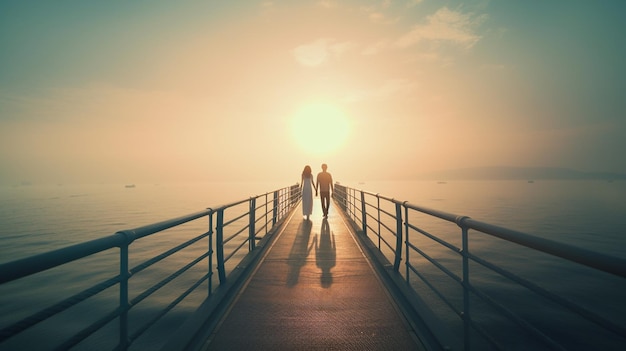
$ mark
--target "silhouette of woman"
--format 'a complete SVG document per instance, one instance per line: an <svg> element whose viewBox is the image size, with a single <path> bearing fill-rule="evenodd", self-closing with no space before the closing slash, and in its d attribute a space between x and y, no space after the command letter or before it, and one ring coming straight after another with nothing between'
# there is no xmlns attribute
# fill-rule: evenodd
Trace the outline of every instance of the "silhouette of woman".
<svg viewBox="0 0 626 351"><path fill-rule="evenodd" d="M302 193L302 204L303 216L305 216L308 221L309 217L312 213L313 201L313 197L312 192L315 187L311 167L308 165L306 165L303 170L301 180L301 184L300 188Z"/></svg>

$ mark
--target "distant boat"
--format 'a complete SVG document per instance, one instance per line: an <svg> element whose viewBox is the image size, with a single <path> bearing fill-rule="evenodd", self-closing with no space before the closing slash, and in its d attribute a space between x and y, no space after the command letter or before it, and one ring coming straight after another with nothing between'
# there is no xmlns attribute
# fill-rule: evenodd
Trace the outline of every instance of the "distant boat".
<svg viewBox="0 0 626 351"><path fill-rule="evenodd" d="M135 188L135 184L128 184L124 186L126 187L124 188Z"/></svg>
<svg viewBox="0 0 626 351"><path fill-rule="evenodd" d="M528 183L534 183L534 180L528 180Z"/></svg>
<svg viewBox="0 0 626 351"><path fill-rule="evenodd" d="M447 184L447 182L443 181L438 181L437 184Z"/></svg>

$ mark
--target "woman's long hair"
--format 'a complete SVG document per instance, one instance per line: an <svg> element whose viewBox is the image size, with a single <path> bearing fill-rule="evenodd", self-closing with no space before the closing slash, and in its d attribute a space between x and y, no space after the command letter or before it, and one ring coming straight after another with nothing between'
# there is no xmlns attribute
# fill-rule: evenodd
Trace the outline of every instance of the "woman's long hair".
<svg viewBox="0 0 626 351"><path fill-rule="evenodd" d="M307 178L311 177L312 175L312 171L310 166L308 165L306 165L302 173L302 177Z"/></svg>

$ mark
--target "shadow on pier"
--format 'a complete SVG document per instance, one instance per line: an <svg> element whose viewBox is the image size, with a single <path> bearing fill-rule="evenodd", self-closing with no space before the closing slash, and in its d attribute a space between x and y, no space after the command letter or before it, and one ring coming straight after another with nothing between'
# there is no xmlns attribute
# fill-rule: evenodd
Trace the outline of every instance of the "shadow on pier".
<svg viewBox="0 0 626 351"><path fill-rule="evenodd" d="M268 248L261 262L254 270L226 312L214 325L196 340L196 347L203 350L247 349L264 350L330 350L419 350L423 348L363 253L341 215L332 210L328 218L322 218L321 210L317 208L308 222L300 216L301 210L296 209L292 217Z"/></svg>

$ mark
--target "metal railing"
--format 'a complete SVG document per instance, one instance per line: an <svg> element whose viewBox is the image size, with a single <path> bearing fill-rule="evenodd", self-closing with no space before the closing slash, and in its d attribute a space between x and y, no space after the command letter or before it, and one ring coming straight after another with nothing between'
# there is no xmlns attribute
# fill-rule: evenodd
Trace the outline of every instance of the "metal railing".
<svg viewBox="0 0 626 351"><path fill-rule="evenodd" d="M605 282L607 286L617 289L626 287L626 260L601 254L588 250L486 223L469 218L423 207L377 194L336 184L333 196L356 230L379 254L379 259L384 260L392 275L397 275L409 300L415 301L414 308L424 315L436 317L429 324L456 328L452 335L463 335L457 340L438 340L442 348L459 349L511 349L518 341L534 349L587 349L583 342L596 333L597 337L589 348L607 349L626 345L626 329L623 315L618 313L616 318L608 318L602 313L564 296L572 291L553 292L524 276L527 272L513 272L519 265L510 264L511 259L527 262L528 270L535 270L535 279L542 274L549 277L541 282L562 279L565 275L569 281L576 280L579 286L587 286L595 281ZM582 327L573 327L569 320L570 316L580 317ZM554 322L548 321L551 310L559 311ZM425 224L442 231L436 234L424 229ZM504 287L500 293L493 287L496 281ZM605 301L604 312L611 309L611 302ZM598 339L609 344L606 348L596 343ZM518 298L520 292L534 297ZM506 329L509 324L516 330ZM403 260L405 269L400 269ZM431 330L435 336L438 330ZM590 282L584 281L593 276Z"/></svg>
<svg viewBox="0 0 626 351"><path fill-rule="evenodd" d="M206 299L210 299L216 289L227 281L230 271L249 253L254 251L259 240L273 232L299 202L301 194L297 184L250 198L157 223L133 229L120 231L110 236L93 240L0 265L0 286L14 283L23 278L51 270L77 260L88 260L97 254L119 247L118 274L113 276L20 319L0 329L0 349L7 347L20 347L20 345L7 345L19 334L48 322L59 314L98 295L117 285L117 300L110 311L87 326L81 322L82 329L66 338L56 346L45 343L46 347L63 350L78 346L95 333L106 328L118 331L105 336L106 340L117 339L114 349L125 350L155 324L201 286L206 286ZM133 258L129 251L141 239L150 246L150 241L144 239L169 229L179 230L182 225L203 219L208 230L160 253L132 267L130 263ZM148 298L192 268L197 269L201 262L205 262L204 273L193 277L193 283L180 289L182 293L167 303L163 303L165 307L139 325L135 323L130 327L129 314ZM205 246L186 255L186 261L174 261L176 265L168 276L152 275L152 282L142 282L135 285L148 287L131 297L129 284L138 273L153 268L156 263L163 262L199 242ZM21 297L17 294L10 297L4 296L5 300L17 301ZM218 281L213 281L216 272ZM112 327L117 319L117 328ZM108 259L114 259L114 255L109 255ZM23 293L25 289L16 289Z"/></svg>

